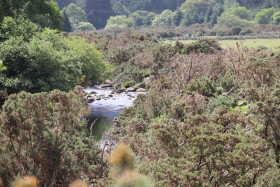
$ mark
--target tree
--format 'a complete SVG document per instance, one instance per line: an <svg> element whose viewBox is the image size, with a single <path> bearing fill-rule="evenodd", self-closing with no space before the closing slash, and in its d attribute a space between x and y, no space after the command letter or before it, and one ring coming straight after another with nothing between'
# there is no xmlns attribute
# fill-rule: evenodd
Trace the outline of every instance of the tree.
<svg viewBox="0 0 280 187"><path fill-rule="evenodd" d="M156 16L152 23L153 26L173 26L174 24L173 18L174 16L173 17L174 13L173 12L169 10L166 10L164 11L160 14Z"/></svg>
<svg viewBox="0 0 280 187"><path fill-rule="evenodd" d="M113 10L118 14L120 14L128 16L130 13L130 11L123 5L119 2L116 2L113 6Z"/></svg>
<svg viewBox="0 0 280 187"><path fill-rule="evenodd" d="M9 7L5 12L3 16L9 16L16 17L20 15L36 23L37 23L43 27L50 27L54 29L62 30L62 25L63 15L59 8L57 4L54 0L47 1L43 0L19 0L15 1L11 0L4 0L3 3L3 8L5 8ZM4 18L3 17L1 18L0 16L0 20Z"/></svg>
<svg viewBox="0 0 280 187"><path fill-rule="evenodd" d="M65 6L66 8L69 4L74 3L75 3L75 0L56 0L58 5L60 6L58 7L62 10Z"/></svg>
<svg viewBox="0 0 280 187"><path fill-rule="evenodd" d="M0 83L6 89L9 94L13 93L17 93L23 90L34 93L56 89L67 91L73 88L78 83L97 83L103 80L106 76L107 66L103 61L101 53L96 50L95 46L85 42L84 40L77 38L72 38L70 39L62 37L60 33L54 30L44 29L38 32L36 29L36 25L27 21L22 21L18 22L10 18L6 17L2 27L2 32L7 31L4 36L8 35L9 37L1 44L0 55L3 61L3 65L7 67L6 71L1 72ZM12 29L8 27L12 25ZM19 30L23 28L27 30Z"/></svg>
<svg viewBox="0 0 280 187"><path fill-rule="evenodd" d="M272 21L272 17L273 15L276 11L276 9L275 8L270 8L266 9L263 9L259 12L257 13L255 17L255 21L259 24L268 24Z"/></svg>
<svg viewBox="0 0 280 187"><path fill-rule="evenodd" d="M136 27L145 26L143 25L147 26L152 24L152 22L154 19L156 15L155 13L146 11L139 10L137 11L132 13L128 16L134 21L134 26Z"/></svg>
<svg viewBox="0 0 280 187"><path fill-rule="evenodd" d="M75 3L76 5L84 10L85 10L86 6L86 0L75 0Z"/></svg>
<svg viewBox="0 0 280 187"><path fill-rule="evenodd" d="M222 27L229 28L238 27L242 28L247 27L253 25L250 22L244 19L242 19L238 17L233 15L229 15L223 14L222 16L218 18L218 21L215 27Z"/></svg>
<svg viewBox="0 0 280 187"><path fill-rule="evenodd" d="M107 20L109 17L115 14L112 8L111 1L109 0L86 0L86 11L88 18L88 20L96 29L100 29L105 27Z"/></svg>
<svg viewBox="0 0 280 187"><path fill-rule="evenodd" d="M65 9L63 12L64 16L63 25L63 31L66 32L71 32L72 30L72 28L69 18L65 12Z"/></svg>
<svg viewBox="0 0 280 187"><path fill-rule="evenodd" d="M111 16L108 20L105 29L113 28L117 27L119 28L123 28L132 27L133 25L133 20L130 18L125 17L127 16Z"/></svg>
<svg viewBox="0 0 280 187"><path fill-rule="evenodd" d="M275 12L273 16L273 23L275 24L279 24L280 22L280 11L276 12Z"/></svg>
<svg viewBox="0 0 280 187"><path fill-rule="evenodd" d="M77 26L76 31L82 31L91 30L95 30L94 26L90 23L88 22L81 22L78 24L78 28Z"/></svg>
<svg viewBox="0 0 280 187"><path fill-rule="evenodd" d="M132 12L139 10L150 10L151 8L150 4L150 0L141 0L143 1L135 0L121 0L121 3L124 5Z"/></svg>
<svg viewBox="0 0 280 187"><path fill-rule="evenodd" d="M241 19L251 20L251 16L249 11L244 7L232 7L234 8L229 8L224 11L222 15L233 15L239 17Z"/></svg>
<svg viewBox="0 0 280 187"><path fill-rule="evenodd" d="M0 3L0 22L2 22L5 16L12 16L11 8L8 0L1 0Z"/></svg>
<svg viewBox="0 0 280 187"><path fill-rule="evenodd" d="M173 19L175 25L178 26L180 25L181 21L183 18L183 14L181 10L179 9L176 11L175 12Z"/></svg>
<svg viewBox="0 0 280 187"><path fill-rule="evenodd" d="M73 28L77 27L80 22L87 22L87 16L84 10L83 10L79 7L77 6L73 3L70 4L63 10L67 16L71 24L72 28Z"/></svg>
<svg viewBox="0 0 280 187"><path fill-rule="evenodd" d="M186 26L191 25L195 23L209 23L214 24L217 22L217 18L219 17L222 12L222 6L214 0L197 0L199 1L193 0L188 0L183 4L181 5L180 10L184 13L184 17L181 24Z"/></svg>

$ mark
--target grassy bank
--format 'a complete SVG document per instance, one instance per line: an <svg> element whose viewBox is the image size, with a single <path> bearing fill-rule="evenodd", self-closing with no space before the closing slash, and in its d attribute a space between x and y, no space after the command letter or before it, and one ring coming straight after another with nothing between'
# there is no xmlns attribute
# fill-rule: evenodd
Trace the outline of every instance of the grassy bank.
<svg viewBox="0 0 280 187"><path fill-rule="evenodd" d="M267 48L272 49L279 48L280 46L280 39L247 39L245 40L220 40L218 41L222 48L235 47L237 43L241 43L242 44L249 47L250 48ZM189 44L193 42L195 40L178 40L181 42L185 44ZM174 42L174 45L176 41L166 40L168 41L164 41L164 43L173 44Z"/></svg>

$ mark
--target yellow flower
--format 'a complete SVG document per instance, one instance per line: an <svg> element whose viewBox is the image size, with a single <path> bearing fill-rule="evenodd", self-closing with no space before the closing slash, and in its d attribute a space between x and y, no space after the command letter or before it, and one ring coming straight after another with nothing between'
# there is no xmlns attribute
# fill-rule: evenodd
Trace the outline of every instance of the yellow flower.
<svg viewBox="0 0 280 187"><path fill-rule="evenodd" d="M70 187L88 187L88 185L84 182L81 180L77 180L75 181L68 186Z"/></svg>
<svg viewBox="0 0 280 187"><path fill-rule="evenodd" d="M111 162L122 169L127 168L131 168L133 167L133 163L134 159L131 149L124 143L121 143L117 144L111 155Z"/></svg>
<svg viewBox="0 0 280 187"><path fill-rule="evenodd" d="M38 180L35 178L37 177L31 176L27 177L24 177L20 179L15 183L14 187L38 187Z"/></svg>

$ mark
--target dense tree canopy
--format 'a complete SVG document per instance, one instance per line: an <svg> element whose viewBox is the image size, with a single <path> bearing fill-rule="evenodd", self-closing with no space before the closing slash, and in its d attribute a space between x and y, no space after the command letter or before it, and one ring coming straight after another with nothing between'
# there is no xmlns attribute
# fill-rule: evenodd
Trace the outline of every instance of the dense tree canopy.
<svg viewBox="0 0 280 187"><path fill-rule="evenodd" d="M173 21L174 14L173 12L169 10L166 10L164 11L160 14L156 16L152 23L153 26L173 26L174 24L174 19Z"/></svg>
<svg viewBox="0 0 280 187"><path fill-rule="evenodd" d="M222 15L222 16L225 15L237 16L238 17L241 19L243 19L250 20L251 18L250 12L244 7L232 7L234 8L229 8L224 11Z"/></svg>
<svg viewBox="0 0 280 187"><path fill-rule="evenodd" d="M112 8L112 5L110 0L86 0L86 12L88 16L88 21L97 29L104 28L109 17L115 14Z"/></svg>
<svg viewBox="0 0 280 187"><path fill-rule="evenodd" d="M187 0L180 8L184 15L184 19L182 20L182 24L187 26L196 23L209 23L214 24L217 22L217 18L219 17L223 10L219 3L215 0L197 0L199 1L191 0Z"/></svg>
<svg viewBox="0 0 280 187"><path fill-rule="evenodd" d="M23 16L44 27L49 27L61 30L62 28L62 23L63 15L58 6L56 2L52 0L51 1L39 0L19 0L15 1L11 0L5 0L0 2L0 21L2 21L5 16L9 16L16 17L19 15Z"/></svg>
<svg viewBox="0 0 280 187"><path fill-rule="evenodd" d="M174 10L178 8L181 4L185 2L185 0L176 0L172 1L168 0L145 0L141 1L135 0L121 0L121 3L125 5L130 11L143 10L149 11L153 11L157 13L161 13L163 10L167 9Z"/></svg>
<svg viewBox="0 0 280 187"><path fill-rule="evenodd" d="M270 8L266 9L263 9L259 12L256 14L255 19L258 24L267 24L271 22L272 21L272 17L273 15L276 11L276 9L274 8Z"/></svg>
<svg viewBox="0 0 280 187"><path fill-rule="evenodd" d="M275 24L279 24L280 22L280 11L279 11L275 13L274 12L273 19L273 23Z"/></svg>
<svg viewBox="0 0 280 187"><path fill-rule="evenodd" d="M142 26L146 26L151 25L153 20L155 19L156 15L155 13L146 11L145 11L140 10L136 11L130 14L129 17L131 17L134 23L134 26L137 27Z"/></svg>
<svg viewBox="0 0 280 187"><path fill-rule="evenodd" d="M15 20L10 17L6 17L1 29L1 35L5 41L1 44L0 55L3 61L3 65L7 67L7 69L1 73L0 84L10 93L15 93L23 90L31 92L38 92L56 89L67 91L74 87L77 83L94 82L99 82L102 78L101 74L106 73L106 66L103 62L101 54L97 51L93 45L87 43L83 40L78 38L73 38L69 39L61 37L61 34L54 30L46 29L41 29L32 22L23 20Z"/></svg>
<svg viewBox="0 0 280 187"><path fill-rule="evenodd" d="M73 3L70 4L66 7L68 8L65 8L64 12L66 13L72 26L80 24L78 23L80 22L87 22L87 16L84 10L83 10L79 7L77 6Z"/></svg>
<svg viewBox="0 0 280 187"><path fill-rule="evenodd" d="M105 29L114 28L123 28L132 27L134 23L132 19L130 18L125 17L127 16L111 16L108 20Z"/></svg>

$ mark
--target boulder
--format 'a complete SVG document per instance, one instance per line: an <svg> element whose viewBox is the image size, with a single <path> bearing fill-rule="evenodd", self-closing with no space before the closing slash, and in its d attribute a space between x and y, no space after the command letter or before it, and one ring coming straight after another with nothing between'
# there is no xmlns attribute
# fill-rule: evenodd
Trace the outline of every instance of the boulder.
<svg viewBox="0 0 280 187"><path fill-rule="evenodd" d="M107 80L106 79L104 83L107 84L111 84L112 86L112 81L108 79Z"/></svg>
<svg viewBox="0 0 280 187"><path fill-rule="evenodd" d="M87 103L91 103L95 101L93 98L89 98L91 99L87 99Z"/></svg>
<svg viewBox="0 0 280 187"><path fill-rule="evenodd" d="M141 88L139 88L135 91L138 92L147 92L147 89Z"/></svg>
<svg viewBox="0 0 280 187"><path fill-rule="evenodd" d="M97 92L93 91L91 92L89 93L91 94L97 94Z"/></svg>
<svg viewBox="0 0 280 187"><path fill-rule="evenodd" d="M144 83L140 83L140 84L135 85L137 86L133 86L138 89L143 88L143 90L146 86L146 84Z"/></svg>
<svg viewBox="0 0 280 187"><path fill-rule="evenodd" d="M112 87L112 84L103 84L98 87L102 88L108 88Z"/></svg>
<svg viewBox="0 0 280 187"><path fill-rule="evenodd" d="M131 88L127 88L126 91L127 92L134 92L138 89L134 87L129 87Z"/></svg>

